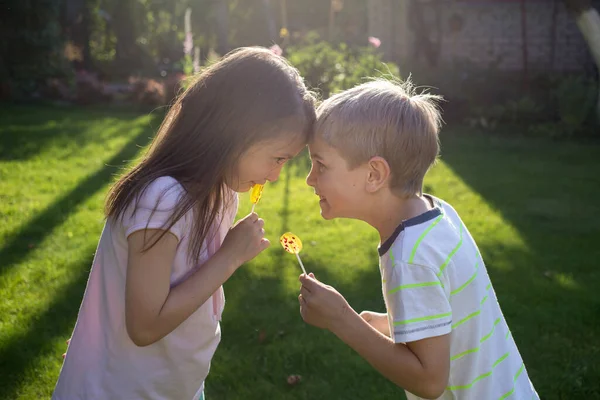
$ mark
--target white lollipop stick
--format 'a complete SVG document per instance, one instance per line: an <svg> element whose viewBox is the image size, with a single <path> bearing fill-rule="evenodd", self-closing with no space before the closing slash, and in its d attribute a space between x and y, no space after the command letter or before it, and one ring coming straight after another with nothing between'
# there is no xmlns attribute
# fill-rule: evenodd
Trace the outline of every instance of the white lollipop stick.
<svg viewBox="0 0 600 400"><path fill-rule="evenodd" d="M295 254L302 269L303 272L307 277L308 275L302 262L300 258L298 253L295 253Z"/></svg>

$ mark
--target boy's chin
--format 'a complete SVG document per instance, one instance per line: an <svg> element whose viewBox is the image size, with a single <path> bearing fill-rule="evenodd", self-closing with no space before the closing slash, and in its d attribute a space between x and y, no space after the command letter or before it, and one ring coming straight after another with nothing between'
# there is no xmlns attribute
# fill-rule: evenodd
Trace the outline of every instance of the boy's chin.
<svg viewBox="0 0 600 400"><path fill-rule="evenodd" d="M330 220L334 218L336 217L330 215L327 213L323 212L323 210L321 210L321 214L322 218L326 220Z"/></svg>
<svg viewBox="0 0 600 400"><path fill-rule="evenodd" d="M321 207L321 214L322 218L326 220L330 220L336 218L340 217L334 213L329 206L323 207L322 205Z"/></svg>
<svg viewBox="0 0 600 400"><path fill-rule="evenodd" d="M321 206L321 213L322 218L326 220L330 220L339 218L346 219L360 219L357 215L348 213L348 210L343 210L346 212L333 211L328 205L325 207Z"/></svg>

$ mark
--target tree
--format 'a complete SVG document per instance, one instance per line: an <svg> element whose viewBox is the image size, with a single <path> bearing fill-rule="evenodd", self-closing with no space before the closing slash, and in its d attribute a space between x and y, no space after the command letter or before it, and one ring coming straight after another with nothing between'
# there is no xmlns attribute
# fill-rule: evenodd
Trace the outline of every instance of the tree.
<svg viewBox="0 0 600 400"><path fill-rule="evenodd" d="M116 65L123 74L127 74L134 70L139 69L142 65L141 52L136 42L136 24L134 18L134 4L132 0L120 0L114 5L113 18L113 27L117 41L116 42Z"/></svg>
<svg viewBox="0 0 600 400"><path fill-rule="evenodd" d="M229 13L228 4L227 0L217 0L215 5L216 9L217 40L217 52L222 55L223 55L229 51L229 43L228 39L229 31Z"/></svg>
<svg viewBox="0 0 600 400"><path fill-rule="evenodd" d="M88 70L92 68L92 59L90 49L91 22L90 13L90 7L89 0L66 0L64 3L63 18L62 25L66 36L78 49L81 53L81 57L80 64L83 68Z"/></svg>
<svg viewBox="0 0 600 400"><path fill-rule="evenodd" d="M5 7L9 13L0 13L0 33L4 39L0 44L0 96L27 96L32 94L49 78L68 74L68 64L64 62L63 51L63 38L61 34L60 17L61 2L54 1L30 0L32 1L8 0Z"/></svg>
<svg viewBox="0 0 600 400"><path fill-rule="evenodd" d="M420 59L422 55L429 67L437 67L441 52L442 32L441 25L442 27L440 4L436 2L424 5L420 0L412 0L409 4L409 15L410 13L409 26L414 32L415 43L413 47L415 54L415 58ZM425 17L425 6L428 6L434 14L435 20L432 24L427 21ZM431 39L434 35L434 40Z"/></svg>
<svg viewBox="0 0 600 400"><path fill-rule="evenodd" d="M598 70L600 71L600 15L596 9L592 7L591 0L563 0L568 10L572 13L579 28L584 38L587 43ZM600 120L600 83L599 86L599 94L596 109L596 114L599 122Z"/></svg>

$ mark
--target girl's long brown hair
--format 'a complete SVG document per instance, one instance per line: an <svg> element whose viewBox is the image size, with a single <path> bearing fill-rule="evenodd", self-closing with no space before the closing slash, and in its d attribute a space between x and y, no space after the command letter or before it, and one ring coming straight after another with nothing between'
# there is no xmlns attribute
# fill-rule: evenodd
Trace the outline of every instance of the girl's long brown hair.
<svg viewBox="0 0 600 400"><path fill-rule="evenodd" d="M254 144L287 134L294 135L302 134L308 137L315 121L314 98L305 86L297 70L284 59L263 48L243 48L233 51L199 74L173 105L163 121L148 151L139 163L122 176L110 190L105 206L105 217L119 219L133 202L133 213L143 193L149 184L159 177L168 176L177 180L185 189L185 195L173 210L171 216L163 228L162 234L146 246L146 250L155 245L174 224L193 208L194 217L188 251L192 260L198 259L210 226L215 223L220 209L226 200L226 178L232 179L236 162L245 150Z"/></svg>

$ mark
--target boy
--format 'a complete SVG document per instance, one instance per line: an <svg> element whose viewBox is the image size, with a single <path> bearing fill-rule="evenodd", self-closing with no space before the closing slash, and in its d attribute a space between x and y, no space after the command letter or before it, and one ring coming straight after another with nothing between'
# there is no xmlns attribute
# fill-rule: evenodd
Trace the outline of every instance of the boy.
<svg viewBox="0 0 600 400"><path fill-rule="evenodd" d="M438 156L439 148L438 135L441 119L436 103L438 97L426 94L415 95L410 83L402 85L384 81L372 81L335 95L319 106L315 136L309 145L312 167L307 182L319 197L322 217L326 219L343 217L363 220L378 230L380 237L379 253L383 292L387 314L363 311L359 316L335 289L320 282L312 274L299 276L302 284L299 298L302 317L308 323L331 331L355 350L383 375L405 390L408 398L493 400L510 399L538 399L501 311L477 246L454 209L444 201L422 193L423 178Z"/></svg>

